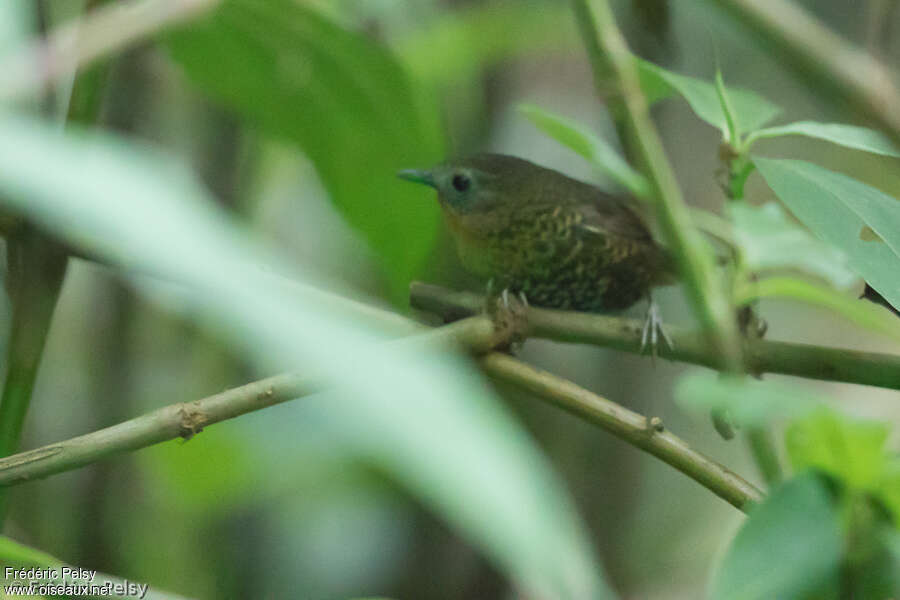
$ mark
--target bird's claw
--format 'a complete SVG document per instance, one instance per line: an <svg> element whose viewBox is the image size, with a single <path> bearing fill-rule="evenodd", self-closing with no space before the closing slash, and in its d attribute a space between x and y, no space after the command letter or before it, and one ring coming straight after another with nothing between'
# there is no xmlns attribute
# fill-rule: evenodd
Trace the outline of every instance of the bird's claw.
<svg viewBox="0 0 900 600"><path fill-rule="evenodd" d="M487 311L492 318L501 340L497 347L515 350L524 342L524 334L526 327L526 310L529 306L527 299L523 292L511 293L508 288L504 288L497 296L488 298Z"/></svg>
<svg viewBox="0 0 900 600"><path fill-rule="evenodd" d="M640 352L643 353L647 350L649 344L651 356L654 357L658 355L658 343L661 336L670 350L674 350L674 344L665 329L659 308L655 302L651 300L648 306L646 316L642 330Z"/></svg>

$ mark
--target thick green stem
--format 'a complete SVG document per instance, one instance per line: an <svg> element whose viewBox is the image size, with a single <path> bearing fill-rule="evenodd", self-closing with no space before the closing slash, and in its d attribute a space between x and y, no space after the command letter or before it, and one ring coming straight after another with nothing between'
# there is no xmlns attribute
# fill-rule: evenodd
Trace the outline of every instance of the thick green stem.
<svg viewBox="0 0 900 600"><path fill-rule="evenodd" d="M18 225L7 239L8 291L12 306L12 321L7 353L7 369L0 407L0 456L8 456L18 449L24 423L31 399L44 347L67 268L68 256L67 250L27 225ZM73 84L66 114L66 123L88 124L95 121L100 109L102 88L108 69L106 65L98 65L77 76ZM9 501L7 490L0 490L0 529L7 513ZM90 1L87 6L91 7L96 2Z"/></svg>
<svg viewBox="0 0 900 600"><path fill-rule="evenodd" d="M747 441L756 464L766 483L771 487L776 485L784 478L773 435L768 429L760 428L752 428L746 432Z"/></svg>
<svg viewBox="0 0 900 600"><path fill-rule="evenodd" d="M776 373L821 380L860 384L900 390L900 356L888 354L759 339L746 339L744 346L745 371L756 374ZM525 336L565 342L596 345L633 353L641 352L641 321L611 316L543 309L531 307L524 310ZM449 319L459 318L479 312L484 305L483 296L469 292L462 292L422 283L414 283L411 288L411 303L414 308L441 315ZM674 349L661 344L658 354L664 358L716 368L719 358L700 333L675 326L667 326L667 331L674 343Z"/></svg>
<svg viewBox="0 0 900 600"><path fill-rule="evenodd" d="M23 227L7 241L8 285L12 308L11 327L6 355L7 370L0 405L0 456L7 456L18 449L24 422L29 406L44 346L66 269L67 259L65 253L31 228ZM8 506L7 494L0 492L0 524L5 517Z"/></svg>
<svg viewBox="0 0 900 600"><path fill-rule="evenodd" d="M742 365L740 341L732 309L715 273L712 257L704 250L702 238L693 226L689 213L657 132L649 118L647 103L640 88L634 59L616 25L609 3L605 0L574 0L573 5L598 87L602 95L608 95L611 86L621 95L627 124L634 139L638 155L654 190L656 218L669 248L676 259L688 295L708 339L717 352L719 367L724 371L739 372Z"/></svg>

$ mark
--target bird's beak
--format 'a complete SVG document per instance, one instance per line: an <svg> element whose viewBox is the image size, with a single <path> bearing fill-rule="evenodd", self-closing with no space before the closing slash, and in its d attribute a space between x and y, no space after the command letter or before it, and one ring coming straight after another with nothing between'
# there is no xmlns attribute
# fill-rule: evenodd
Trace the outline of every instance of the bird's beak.
<svg viewBox="0 0 900 600"><path fill-rule="evenodd" d="M405 180L435 187L435 183L432 172L427 170L402 170L397 173L398 177Z"/></svg>

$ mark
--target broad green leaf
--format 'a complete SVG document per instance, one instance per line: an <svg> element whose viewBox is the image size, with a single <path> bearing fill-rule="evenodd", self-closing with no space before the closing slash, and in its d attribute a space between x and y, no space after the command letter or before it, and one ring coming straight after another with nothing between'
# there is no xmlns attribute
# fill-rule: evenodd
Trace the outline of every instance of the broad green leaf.
<svg viewBox="0 0 900 600"><path fill-rule="evenodd" d="M895 307L900 307L900 259L900 203L882 192L849 177L803 161L753 157L754 162L770 187L791 212L818 237L842 250L848 257L849 265L889 302ZM868 242L861 239L860 232L864 226L870 227L885 243Z"/></svg>
<svg viewBox="0 0 900 600"><path fill-rule="evenodd" d="M645 177L631 167L627 163L609 143L589 132L586 127L576 122L533 105L524 104L519 106L519 110L529 121L546 134L584 158L595 166L602 172L621 185L634 195L640 197L648 197L651 187Z"/></svg>
<svg viewBox="0 0 900 600"><path fill-rule="evenodd" d="M836 248L820 241L788 218L783 208L778 204L773 202L757 207L744 202L732 202L725 207L733 225L734 235L741 248L746 265L754 272L777 270L795 270L822 278L838 289L847 289L858 280L858 276L848 267L846 255Z"/></svg>
<svg viewBox="0 0 900 600"><path fill-rule="evenodd" d="M823 307L836 312L858 325L900 341L900 319L879 305L837 292L830 288L804 280L787 277L770 277L747 283L736 292L736 303L746 304L760 298L783 298L792 299Z"/></svg>
<svg viewBox="0 0 900 600"><path fill-rule="evenodd" d="M728 129L727 120L720 103L715 86L710 83L699 79L670 72L652 63L637 58L641 86L651 103L668 97L676 93L680 94L689 104L698 117L721 130L726 137ZM741 134L757 129L775 117L781 112L780 108L754 92L737 88L730 88L727 93L737 122L737 131Z"/></svg>
<svg viewBox="0 0 900 600"><path fill-rule="evenodd" d="M766 598L803 598L806 594L819 589L835 577L840 565L843 541L837 512L823 483L814 474L806 473L786 482L771 492L764 502L753 509L726 554L713 582L711 598L715 600L758 600Z"/></svg>
<svg viewBox="0 0 900 600"><path fill-rule="evenodd" d="M829 473L853 489L878 492L884 478L887 461L885 446L890 428L882 422L854 420L830 411L820 411L792 424L785 434L786 446L792 465L798 470L813 468Z"/></svg>
<svg viewBox="0 0 900 600"><path fill-rule="evenodd" d="M439 220L437 204L419 189L403 184L394 176L399 169L430 166L442 159L443 143L436 111L423 108L421 93L386 49L358 34L343 30L300 3L290 0L226 0L209 18L190 24L167 38L171 54L194 84L270 134L293 142L312 160L332 200L384 260L397 301L405 298L409 280L419 271L434 241Z"/></svg>
<svg viewBox="0 0 900 600"><path fill-rule="evenodd" d="M395 315L377 318L374 308L353 313L353 304L327 291L314 275L297 273L292 287L270 273L293 273L216 208L192 176L163 157L103 133L62 134L54 127L23 118L0 117L0 207L28 218L54 236L117 267L167 280L187 311L224 336L264 371L303 369L336 386L331 393L303 400L319 411L332 435L390 474L477 545L522 588L537 597L567 598L610 597L571 501L533 442L493 395L489 386L465 359L415 342L386 344L385 322L394 323Z"/></svg>
<svg viewBox="0 0 900 600"><path fill-rule="evenodd" d="M0 536L0 568L10 567L24 569L34 567L46 569L55 569L56 578L51 578L50 581L61 583L78 581L87 582L70 576L70 571L63 576L62 568L78 571L73 567L44 552L19 543L7 536ZM155 589L150 585L142 597L148 600L178 600L184 597ZM122 579L101 573L96 573L93 579L89 582L98 585L110 584L114 585L124 583ZM13 580L24 582L28 579L14 577ZM8 581L1 571L0 578ZM46 581L42 578L36 579L40 581Z"/></svg>
<svg viewBox="0 0 900 600"><path fill-rule="evenodd" d="M675 388L675 400L684 408L708 415L712 411L727 411L730 420L739 425L762 425L779 418L793 419L810 413L822 405L819 397L798 385L752 379L747 377L735 378L704 371L696 371L682 375Z"/></svg>
<svg viewBox="0 0 900 600"><path fill-rule="evenodd" d="M888 156L900 157L900 149L885 135L880 132L864 127L849 125L804 121L776 127L761 129L748 134L746 143L748 148L757 140L784 136L798 135L830 142L842 146Z"/></svg>

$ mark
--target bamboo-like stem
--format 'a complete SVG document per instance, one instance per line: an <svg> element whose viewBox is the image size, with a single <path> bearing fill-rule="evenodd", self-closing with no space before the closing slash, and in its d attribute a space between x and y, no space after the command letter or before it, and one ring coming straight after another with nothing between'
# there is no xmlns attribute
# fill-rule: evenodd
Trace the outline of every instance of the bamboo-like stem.
<svg viewBox="0 0 900 600"><path fill-rule="evenodd" d="M745 370L751 373L776 373L821 380L861 384L900 390L900 356L888 354L759 339L749 339L744 342ZM642 323L634 319L529 307L523 311L524 335L564 342L596 345L633 353L640 353ZM422 283L414 283L411 287L411 304L416 308L452 319L478 313L484 305L483 296L469 292L462 292ZM699 332L668 325L666 330L674 342L674 349L661 344L658 354L663 358L715 368L719 365L715 350L708 345Z"/></svg>
<svg viewBox="0 0 900 600"><path fill-rule="evenodd" d="M405 344L423 344L433 347L462 346L477 354L488 353L480 360L487 374L528 391L597 425L627 442L659 458L698 482L741 510L746 510L750 503L760 500L761 494L755 487L716 462L691 449L686 442L668 432L648 427L646 418L561 378L538 370L507 355L489 351L494 345L503 343L504 332L497 331L487 317L480 316L467 319L395 342ZM180 437L189 438L209 425L319 391L319 385L315 377L285 374L252 383L192 402L171 405L108 428L5 458L0 460L0 486L11 486L84 466L112 456Z"/></svg>
<svg viewBox="0 0 900 600"><path fill-rule="evenodd" d="M317 389L313 381L296 375L286 374L261 380L192 402L174 404L107 428L68 440L0 459L0 485L8 486L80 467L108 457L180 437L189 438L209 425L253 411L272 406L311 393Z"/></svg>
<svg viewBox="0 0 900 600"><path fill-rule="evenodd" d="M605 0L573 0L573 6L593 70L596 84L601 93L606 93L611 81L624 103L626 121L635 141L635 147L654 190L656 220L676 260L690 300L707 337L717 352L719 366L723 371L739 372L742 365L740 340L731 305L717 279L711 254L705 251L701 237L694 227L672 169L666 157L658 134L649 117L647 103L640 88L634 59L617 27L609 3Z"/></svg>
<svg viewBox="0 0 900 600"><path fill-rule="evenodd" d="M896 141L900 142L900 94L890 70L863 49L842 38L801 7L789 0L711 0L734 16L766 42L763 47L775 54L779 62L790 65L800 76L810 80L831 92L817 95L827 98L834 96L862 111L887 131Z"/></svg>

